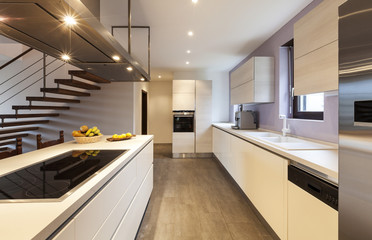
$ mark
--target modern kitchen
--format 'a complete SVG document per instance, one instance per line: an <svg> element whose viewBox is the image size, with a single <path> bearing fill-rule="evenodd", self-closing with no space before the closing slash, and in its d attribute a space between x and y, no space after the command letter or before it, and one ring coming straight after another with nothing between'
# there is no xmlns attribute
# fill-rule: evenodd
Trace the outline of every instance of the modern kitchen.
<svg viewBox="0 0 372 240"><path fill-rule="evenodd" d="M372 239L372 176L370 172L372 165L372 98L371 57L372 31L369 25L372 19L372 2L363 0L283 0L277 1L239 0L227 2L220 0L145 1L119 0L0 0L0 239L52 239L56 240L105 239L145 240L156 239L280 239L296 240L331 239Z"/></svg>

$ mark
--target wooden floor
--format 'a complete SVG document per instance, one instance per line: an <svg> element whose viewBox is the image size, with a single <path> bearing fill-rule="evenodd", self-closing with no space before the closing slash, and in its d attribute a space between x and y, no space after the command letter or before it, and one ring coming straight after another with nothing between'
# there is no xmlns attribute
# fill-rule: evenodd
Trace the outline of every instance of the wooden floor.
<svg viewBox="0 0 372 240"><path fill-rule="evenodd" d="M219 239L224 240L250 240L273 239L260 222L237 187L216 162L212 159L171 159L171 145L155 145L154 170L154 190L137 237L138 240L177 240L196 240L200 239L205 240Z"/></svg>

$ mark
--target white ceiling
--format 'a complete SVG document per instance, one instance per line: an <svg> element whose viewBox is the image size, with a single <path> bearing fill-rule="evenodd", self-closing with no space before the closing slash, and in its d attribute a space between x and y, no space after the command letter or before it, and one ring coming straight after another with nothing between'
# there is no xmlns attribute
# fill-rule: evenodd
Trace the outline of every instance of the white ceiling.
<svg viewBox="0 0 372 240"><path fill-rule="evenodd" d="M181 71L208 70L229 71L255 49L259 46L312 1L313 0L199 0L198 4L193 4L191 0L134 0L132 4L132 25L147 25L151 27L151 65L154 73ZM126 21L127 14L121 10L121 22ZM186 33L191 29L194 33L194 37L189 37ZM187 49L191 50L191 54L186 53ZM187 60L190 64L186 65Z"/></svg>

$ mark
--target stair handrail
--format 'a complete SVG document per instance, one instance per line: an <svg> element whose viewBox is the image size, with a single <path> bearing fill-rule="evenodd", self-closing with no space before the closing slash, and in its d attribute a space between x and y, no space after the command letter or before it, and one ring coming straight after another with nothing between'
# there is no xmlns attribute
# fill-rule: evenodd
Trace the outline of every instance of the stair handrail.
<svg viewBox="0 0 372 240"><path fill-rule="evenodd" d="M0 104L1 105L8 101L17 95L24 91L30 87L34 85L40 81L44 79L44 77L48 76L62 67L67 63L65 62L63 62L63 63L54 69L44 76L44 75L40 78L16 93L2 102ZM46 65L47 66L53 63L59 59L54 59L53 61ZM23 80L21 81L23 81L31 76L35 74L34 72L33 74L27 77ZM38 72L44 68L44 66L37 71ZM14 86L10 87L13 88ZM18 83L17 84L18 86Z"/></svg>
<svg viewBox="0 0 372 240"><path fill-rule="evenodd" d="M58 60L59 59L54 59L54 60L47 64L41 68L35 71L31 74L27 76L18 82L7 89L0 93L0 96L7 92L13 88L26 80L42 70L43 69L44 69L51 64ZM38 62L43 59L43 58L38 61L36 62ZM44 79L44 75L43 73L43 77Z"/></svg>
<svg viewBox="0 0 372 240"><path fill-rule="evenodd" d="M0 70L1 70L17 60L28 53L34 49L32 48L30 48L28 49L17 56L10 60L6 63L1 66L0 65Z"/></svg>

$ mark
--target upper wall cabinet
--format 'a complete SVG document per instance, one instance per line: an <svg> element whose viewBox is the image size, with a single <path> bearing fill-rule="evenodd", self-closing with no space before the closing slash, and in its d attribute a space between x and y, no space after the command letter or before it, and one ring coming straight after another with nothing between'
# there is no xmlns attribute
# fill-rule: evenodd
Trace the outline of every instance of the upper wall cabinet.
<svg viewBox="0 0 372 240"><path fill-rule="evenodd" d="M231 81L230 96L231 104L259 103L266 103L274 101L274 57L253 57L231 73Z"/></svg>
<svg viewBox="0 0 372 240"><path fill-rule="evenodd" d="M320 92L330 91L338 89L338 6L347 1L345 0L325 0L294 24L294 88L296 96Z"/></svg>

